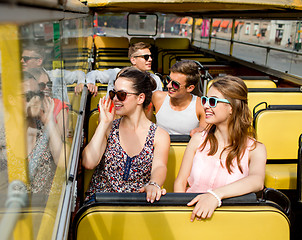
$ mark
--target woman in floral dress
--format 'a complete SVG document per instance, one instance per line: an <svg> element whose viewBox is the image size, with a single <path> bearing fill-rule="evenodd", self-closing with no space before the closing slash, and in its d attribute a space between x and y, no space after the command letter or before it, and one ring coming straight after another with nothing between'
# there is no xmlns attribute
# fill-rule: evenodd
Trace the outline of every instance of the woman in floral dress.
<svg viewBox="0 0 302 240"><path fill-rule="evenodd" d="M147 201L152 203L160 198L166 191L161 188L165 180L167 169L167 164L170 141L168 133L164 130L158 127L147 118L144 111L150 105L152 94L152 90L155 89L155 83L148 73L142 72L134 67L129 67L124 69L119 73L115 82L115 86L113 90L109 92L109 99L100 99L99 104L100 113L99 124L92 139L83 151L83 166L88 169L92 169L96 168L91 181L86 200L90 200L94 193L99 192L146 192ZM122 116L114 121L115 115Z"/></svg>

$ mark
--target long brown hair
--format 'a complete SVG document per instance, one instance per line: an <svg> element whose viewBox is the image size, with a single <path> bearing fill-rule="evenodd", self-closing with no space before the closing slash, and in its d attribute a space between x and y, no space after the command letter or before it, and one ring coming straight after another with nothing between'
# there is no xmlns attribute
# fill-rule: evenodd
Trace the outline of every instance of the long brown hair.
<svg viewBox="0 0 302 240"><path fill-rule="evenodd" d="M226 162L226 167L230 175L232 173L233 161L236 158L239 169L242 174L242 168L240 162L247 146L247 141L249 137L255 138L254 130L251 124L252 119L250 110L249 110L247 102L247 95L248 91L247 87L242 79L233 76L227 75L228 76L220 77L216 78L210 88L215 87L230 103L232 108L232 112L228 121L229 145L224 148L220 155L220 159L223 151L228 151ZM208 140L210 144L210 150L208 155L213 155L217 152L218 148L218 142L214 134L217 127L214 124L207 127L208 133L204 141L200 147L202 151L205 147ZM253 146L255 148L255 142Z"/></svg>

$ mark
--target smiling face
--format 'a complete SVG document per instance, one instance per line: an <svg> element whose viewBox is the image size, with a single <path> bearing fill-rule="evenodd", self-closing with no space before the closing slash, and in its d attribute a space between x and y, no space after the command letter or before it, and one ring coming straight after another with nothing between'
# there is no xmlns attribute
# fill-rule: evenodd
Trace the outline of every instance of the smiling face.
<svg viewBox="0 0 302 240"><path fill-rule="evenodd" d="M184 74L175 72L171 72L169 76L170 76L171 81L167 84L168 92L169 96L173 98L178 98L191 92L194 88L194 86L192 85L188 87L186 87L187 82L186 78L188 77ZM176 91L172 86L172 81L176 81L179 86L179 87Z"/></svg>
<svg viewBox="0 0 302 240"><path fill-rule="evenodd" d="M143 102L137 94L133 87L132 88L133 83L132 81L128 79L123 77L119 77L115 82L115 86L114 88L115 92L122 91L127 93L126 97L124 101L119 100L116 94L114 97L113 100L115 106L116 114L122 116L134 112L138 104L142 104Z"/></svg>
<svg viewBox="0 0 302 240"><path fill-rule="evenodd" d="M219 102L218 100L216 107L210 107L208 102L205 103L203 107L204 107L205 115L206 115L205 119L206 123L211 124L215 124L216 126L219 124L227 124L230 117L232 113L232 108L230 104L229 103ZM211 87L208 92L207 97L215 97L219 99L226 99L215 87Z"/></svg>
<svg viewBox="0 0 302 240"><path fill-rule="evenodd" d="M142 56L147 55L151 55L151 53L149 49L147 48L143 49L140 49L133 53L130 59L131 62L133 66L137 67L139 70L143 71L147 71L151 70L152 58L153 57L149 57L146 61L145 58Z"/></svg>

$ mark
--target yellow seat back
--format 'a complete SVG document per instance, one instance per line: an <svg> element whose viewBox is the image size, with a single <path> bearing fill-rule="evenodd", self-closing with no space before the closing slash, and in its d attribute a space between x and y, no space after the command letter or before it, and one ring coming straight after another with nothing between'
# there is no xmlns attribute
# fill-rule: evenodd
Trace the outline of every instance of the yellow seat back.
<svg viewBox="0 0 302 240"><path fill-rule="evenodd" d="M167 170L167 174L165 182L163 186L167 191L168 192L173 192L174 186L174 182L178 174L183 157L187 144L186 142L179 143L175 143L171 142L168 159Z"/></svg>
<svg viewBox="0 0 302 240"><path fill-rule="evenodd" d="M302 132L302 110L263 110L265 111L260 111L255 120L255 127L257 138L259 141L265 144L267 151L267 155L268 159L297 159L298 145L298 141L299 137Z"/></svg>
<svg viewBox="0 0 302 240"><path fill-rule="evenodd" d="M90 111L91 111L97 108L97 104L99 103L100 98L104 97L105 95L106 97L107 91L107 84L96 83L96 86L98 86L98 91L97 96L93 97L91 97L90 102Z"/></svg>
<svg viewBox="0 0 302 240"><path fill-rule="evenodd" d="M244 81L248 89L249 88L275 88L277 87L275 82L271 80L263 79L264 80L259 79L251 80L247 79L242 80ZM208 92L210 85L211 87L212 81L209 81L207 87L207 92Z"/></svg>
<svg viewBox="0 0 302 240"><path fill-rule="evenodd" d="M87 144L89 143L94 134L99 122L99 114L98 110L95 110L90 113L88 123L88 129ZM84 196L85 194L85 193L88 189L92 176L94 172L94 168L93 170L84 169Z"/></svg>
<svg viewBox="0 0 302 240"><path fill-rule="evenodd" d="M156 239L161 240L173 239L174 240L193 239L197 236L202 239L210 239L214 240L227 239L239 239L252 240L256 239L263 240L271 239L278 240L288 240L290 236L290 232L289 222L287 218L281 211L274 207L270 206L223 206L215 210L212 218L206 220L190 222L190 217L194 207L178 206L151 206L92 206L82 213L76 222L75 236L77 240L87 239L112 240L120 239L127 240L139 239L152 240ZM236 225L236 231L233 229Z"/></svg>
<svg viewBox="0 0 302 240"><path fill-rule="evenodd" d="M255 116L254 123L257 139L265 145L267 150L267 157L268 161L266 169L265 186L267 187L279 189L296 189L297 177L297 164L298 142L299 137L302 132L302 110L262 110Z"/></svg>
<svg viewBox="0 0 302 240"><path fill-rule="evenodd" d="M132 44L140 42L149 43L150 45L154 45L155 44L155 40L152 38L136 37L132 37L130 40L130 44Z"/></svg>
<svg viewBox="0 0 302 240"><path fill-rule="evenodd" d="M178 49L179 50L188 50L190 46L190 40L186 38L157 38L155 41L155 45L157 49L158 54L157 63L158 67L157 71L160 73L163 73L163 60L162 58L164 53L165 55L166 51L168 51L173 49L174 50Z"/></svg>
<svg viewBox="0 0 302 240"><path fill-rule="evenodd" d="M257 89L256 88L254 92L251 88L248 93L248 103L249 109L253 112L254 109L256 105L262 102L266 102L269 105L302 105L302 92L300 92L298 88L296 92L295 89L288 89L270 88L266 89L268 90L262 89L261 91ZM255 109L255 112L261 108L265 108L263 104Z"/></svg>
<svg viewBox="0 0 302 240"><path fill-rule="evenodd" d="M128 38L124 37L110 37L100 36L96 36L94 40L95 45L97 49L100 48L128 48L129 46L129 42Z"/></svg>

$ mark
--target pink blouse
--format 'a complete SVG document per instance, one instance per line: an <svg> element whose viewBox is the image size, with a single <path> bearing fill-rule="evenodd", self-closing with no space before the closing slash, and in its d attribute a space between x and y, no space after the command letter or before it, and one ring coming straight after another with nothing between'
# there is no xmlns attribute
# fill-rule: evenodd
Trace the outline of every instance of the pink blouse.
<svg viewBox="0 0 302 240"><path fill-rule="evenodd" d="M241 160L240 163L243 173L241 173L237 164L237 160L233 161L233 167L231 167L232 172L230 175L225 165L226 159L221 159L222 165L216 155L215 157L206 155L210 151L210 146L209 141L206 145L203 151L197 150L193 160L191 171L188 181L189 186L186 192L196 193L203 192L221 187L236 181L249 175L249 153L253 144L256 141L250 138L249 138L247 143L247 147ZM206 136L206 133L201 139L200 145L202 144Z"/></svg>

